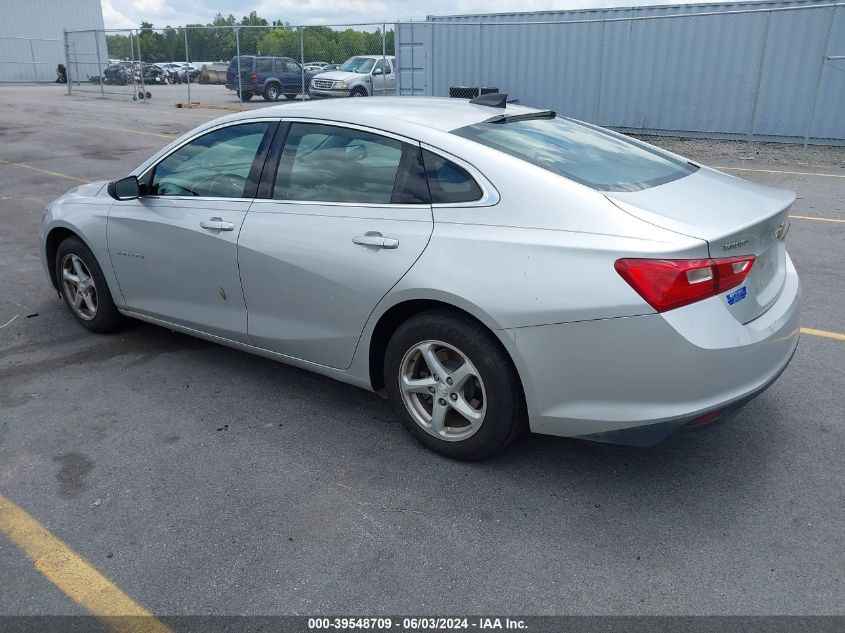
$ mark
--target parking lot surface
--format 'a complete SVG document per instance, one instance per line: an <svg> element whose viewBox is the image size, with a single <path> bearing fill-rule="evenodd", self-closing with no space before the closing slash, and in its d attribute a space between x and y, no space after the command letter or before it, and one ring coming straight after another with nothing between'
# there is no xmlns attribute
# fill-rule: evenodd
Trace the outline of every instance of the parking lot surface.
<svg viewBox="0 0 845 633"><path fill-rule="evenodd" d="M49 201L81 182L122 177L172 138L223 111L178 108L162 97L146 103L65 95L62 86L0 86L0 495L14 502L134 600L155 614L651 614L844 614L845 524L845 340L805 333L792 364L775 385L744 409L739 418L699 439L646 450L532 435L486 463L457 463L427 451L409 437L381 397L307 372L142 323L113 336L93 336L76 323L50 288L36 250L40 214ZM798 147L762 146L750 161L743 143L652 139L743 178L793 189L798 194L787 244L803 283L802 326L835 335L845 333L845 149L811 148L809 165ZM86 611L35 569L22 550L0 533L0 569L4 578L0 614L74 614Z"/></svg>

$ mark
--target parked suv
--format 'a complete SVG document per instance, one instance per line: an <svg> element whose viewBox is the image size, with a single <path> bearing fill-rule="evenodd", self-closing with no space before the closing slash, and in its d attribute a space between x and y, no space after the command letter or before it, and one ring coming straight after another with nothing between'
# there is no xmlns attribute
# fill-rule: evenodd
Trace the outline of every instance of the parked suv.
<svg viewBox="0 0 845 633"><path fill-rule="evenodd" d="M288 57L254 56L240 56L241 81L240 92L238 82L238 57L232 58L227 69L226 88L234 90L242 101L248 101L255 95L261 95L265 101L277 101L282 94L289 100L293 100L302 91L304 74L304 86L306 91L315 73L304 70L302 66L293 59Z"/></svg>
<svg viewBox="0 0 845 633"><path fill-rule="evenodd" d="M362 55L349 58L339 69L318 74L311 82L309 92L310 98L345 97L349 96L358 97L396 93L395 68L395 57L384 57L380 55Z"/></svg>

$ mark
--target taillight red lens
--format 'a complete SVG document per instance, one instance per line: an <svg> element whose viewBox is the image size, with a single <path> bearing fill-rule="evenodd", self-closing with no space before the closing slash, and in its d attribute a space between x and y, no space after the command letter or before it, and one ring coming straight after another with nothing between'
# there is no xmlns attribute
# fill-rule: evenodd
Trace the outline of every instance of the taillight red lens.
<svg viewBox="0 0 845 633"><path fill-rule="evenodd" d="M257 83L258 79L258 77L256 74L252 74L250 77L250 82L253 83Z"/></svg>
<svg viewBox="0 0 845 633"><path fill-rule="evenodd" d="M755 259L754 255L736 257L709 259L638 259L630 258L620 259L615 262L615 268L622 278L659 313L690 304L707 298L728 290L742 283L750 271Z"/></svg>
<svg viewBox="0 0 845 633"><path fill-rule="evenodd" d="M721 292L729 290L741 284L748 275L755 260L755 256L742 256L738 257L713 259L717 270L718 287L717 292Z"/></svg>
<svg viewBox="0 0 845 633"><path fill-rule="evenodd" d="M716 410L704 414L694 419L687 423L687 426L697 426L707 424L717 419L721 415L722 411L720 410Z"/></svg>

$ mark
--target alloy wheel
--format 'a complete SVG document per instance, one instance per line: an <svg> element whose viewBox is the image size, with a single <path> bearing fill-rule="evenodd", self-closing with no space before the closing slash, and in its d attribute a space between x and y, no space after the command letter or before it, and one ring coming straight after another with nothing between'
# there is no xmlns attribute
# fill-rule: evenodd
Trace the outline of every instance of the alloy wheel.
<svg viewBox="0 0 845 633"><path fill-rule="evenodd" d="M480 429L485 417L487 400L484 383L479 372L467 356L455 347L441 341L428 340L412 346L405 354L402 360L398 379L403 402L414 421L429 434L446 441L462 441L472 436Z"/></svg>
<svg viewBox="0 0 845 633"><path fill-rule="evenodd" d="M97 292L93 277L82 259L75 254L69 253L62 260L61 266L62 282L65 295L69 304L75 313L82 319L88 321L92 320L96 317L98 304Z"/></svg>

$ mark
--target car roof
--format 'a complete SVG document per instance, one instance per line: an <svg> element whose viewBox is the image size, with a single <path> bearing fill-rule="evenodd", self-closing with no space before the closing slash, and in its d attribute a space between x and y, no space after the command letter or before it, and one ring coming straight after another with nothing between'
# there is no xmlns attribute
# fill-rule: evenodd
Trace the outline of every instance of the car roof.
<svg viewBox="0 0 845 633"><path fill-rule="evenodd" d="M226 124L278 118L309 119L352 124L399 135L449 151L460 152L459 148L471 145L484 151L490 151L472 141L449 133L455 129L482 122L503 114L510 116L534 113L542 110L508 103L506 108L501 108L472 104L468 100L438 97L376 97L317 100L301 102L293 102L234 113L207 122L191 130L149 158L132 173L138 175L142 173L175 146L210 129Z"/></svg>
<svg viewBox="0 0 845 633"><path fill-rule="evenodd" d="M474 104L462 99L435 97L376 97L365 99L334 99L293 103L266 107L231 115L227 119L232 120L271 117L296 117L322 119L357 124L402 134L408 134L415 126L448 132L504 114L509 116L539 112L537 109L508 103L506 109Z"/></svg>

